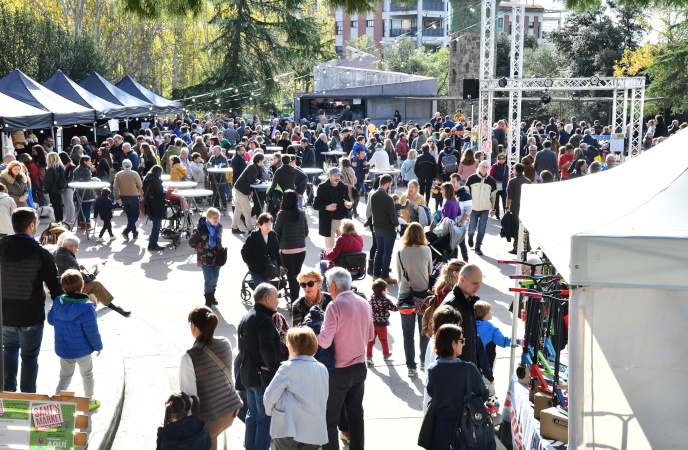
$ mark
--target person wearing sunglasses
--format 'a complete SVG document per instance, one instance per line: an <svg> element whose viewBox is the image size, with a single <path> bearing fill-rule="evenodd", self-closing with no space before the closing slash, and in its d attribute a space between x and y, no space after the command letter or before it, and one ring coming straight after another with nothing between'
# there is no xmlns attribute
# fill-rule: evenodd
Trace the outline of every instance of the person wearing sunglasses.
<svg viewBox="0 0 688 450"><path fill-rule="evenodd" d="M470 376L470 383L472 391L486 402L488 398L488 391L478 370L473 363L463 361L460 356L466 343L462 328L453 324L444 324L436 331L434 351L439 358L428 367L426 388L437 417L434 426L430 449L462 448L461 442L455 441L457 423L467 391L467 377ZM484 449L495 449L496 445L493 439Z"/></svg>
<svg viewBox="0 0 688 450"><path fill-rule="evenodd" d="M491 166L489 175L496 181L497 187L497 195L495 203L495 215L497 220L500 220L500 197L501 199L502 211L506 211L506 188L509 177L509 172L508 167L506 164L506 153L499 153L497 157L497 161Z"/></svg>
<svg viewBox="0 0 688 450"><path fill-rule="evenodd" d="M323 291L321 287L323 283L323 277L316 270L310 269L300 273L297 278L300 286L304 293L294 304L292 312L292 327L296 327L300 325L312 306L318 306L323 312L332 300L332 296L327 292Z"/></svg>

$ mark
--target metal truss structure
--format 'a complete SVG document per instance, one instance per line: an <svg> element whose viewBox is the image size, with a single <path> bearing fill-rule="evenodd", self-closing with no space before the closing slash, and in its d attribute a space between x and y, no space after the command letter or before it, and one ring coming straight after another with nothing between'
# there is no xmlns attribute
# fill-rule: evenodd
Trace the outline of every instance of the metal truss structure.
<svg viewBox="0 0 688 450"><path fill-rule="evenodd" d="M520 129L521 117L522 91L509 91L509 109L507 143L507 161L510 168L513 168L520 158ZM524 29L525 6L512 6L512 31L510 69L510 78L513 80L518 79L522 79L523 71Z"/></svg>
<svg viewBox="0 0 688 450"><path fill-rule="evenodd" d="M494 77L495 45L496 16L497 10L497 4L496 0L484 0L481 4L481 28L480 51L480 71L479 75L480 89L479 105L478 110L479 116L477 122L481 123L478 129L478 143L479 149L483 149L484 141L491 140L493 97L493 91L484 91L482 87L484 83Z"/></svg>

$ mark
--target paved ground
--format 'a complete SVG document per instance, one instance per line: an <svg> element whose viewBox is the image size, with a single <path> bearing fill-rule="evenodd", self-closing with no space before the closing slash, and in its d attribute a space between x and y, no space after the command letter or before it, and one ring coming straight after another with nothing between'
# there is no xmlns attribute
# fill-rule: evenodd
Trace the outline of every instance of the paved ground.
<svg viewBox="0 0 688 450"><path fill-rule="evenodd" d="M126 319L106 308L99 309L99 323L105 347L101 356L95 358L96 396L104 405L92 415L93 430L89 447L98 448L108 429L115 426L114 412L124 388L124 404L112 447L116 449L154 448L157 428L163 420L163 405L171 391L178 389L178 366L181 355L194 343L185 318L192 308L203 303L203 278L192 249L184 242L179 248L153 253L146 251L149 224L138 223L142 238L128 243L123 242L120 234L125 222L122 211L117 209L113 225L118 240L104 244L86 240L82 230L77 235L83 239L77 258L85 266L107 259L106 267L98 278L115 295L115 303L134 313ZM366 423L366 443L368 448L414 448L422 416L423 371L415 378L408 378L404 360L400 317L393 312L389 331L393 360L384 361L378 344L374 354L375 366L369 369L364 402ZM508 295L510 266L498 265L496 260L512 258L507 252L512 246L498 237L499 225L495 218L490 220L481 258L469 250L470 261L481 265L485 278L479 296L493 305L494 321L505 334L510 333L511 318L508 308L513 296ZM217 294L220 323L217 332L236 344L236 327L241 317L250 307L239 298L241 282L247 271L239 252L244 238L229 233L230 218L222 217L226 232L222 241L229 249L229 262L222 270ZM52 328L47 324L40 361L39 392L51 394L57 384L58 358L54 355ZM309 209L307 213L311 229L305 266L316 267L324 238L317 235L317 213ZM495 374L498 396L504 398L508 382L508 349L498 349ZM238 421L227 431L228 448L243 448L243 423ZM370 295L371 277L355 282L358 288ZM358 229L363 232L366 250L371 244L370 234L359 218ZM78 374L70 389L83 394ZM390 295L396 297L397 286L390 286ZM287 316L286 305L282 303L279 310ZM366 204L360 204L359 209L362 214Z"/></svg>

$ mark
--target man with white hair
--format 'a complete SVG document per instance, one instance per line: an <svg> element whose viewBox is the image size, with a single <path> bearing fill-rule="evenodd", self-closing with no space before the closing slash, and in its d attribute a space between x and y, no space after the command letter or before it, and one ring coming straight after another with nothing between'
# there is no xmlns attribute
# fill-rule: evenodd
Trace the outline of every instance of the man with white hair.
<svg viewBox="0 0 688 450"><path fill-rule="evenodd" d="M123 170L117 173L115 177L114 188L115 198L120 206L122 206L128 219L128 223L122 234L125 242L129 241L128 233L132 232L134 238L138 238L138 233L136 229L136 223L139 217L139 208L140 198L143 198L142 181L140 175L136 172L132 170L132 163L129 159L125 159L122 163Z"/></svg>
<svg viewBox="0 0 688 450"><path fill-rule="evenodd" d="M271 140L275 141L279 140L282 130L282 129L279 125L279 120L278 118L274 118L272 122L272 125L269 132L269 136Z"/></svg>
<svg viewBox="0 0 688 450"><path fill-rule="evenodd" d="M132 170L138 173L138 169L140 161L138 156L132 148L130 143L124 142L122 148L124 155L123 164L125 160L129 160L132 166Z"/></svg>
<svg viewBox="0 0 688 450"><path fill-rule="evenodd" d="M345 405L349 426L350 449L364 449L364 416L363 407L364 385L367 374L365 362L366 344L374 338L374 331L371 306L368 302L351 291L352 275L342 267L335 267L326 272L326 278L328 289L333 299L327 308L318 341L319 345L324 348L330 348L334 343L335 368L329 372L329 394L327 404L326 419L329 442L323 446L323 450L339 450L337 431L342 406Z"/></svg>
<svg viewBox="0 0 688 450"><path fill-rule="evenodd" d="M3 156L2 164L0 166L0 171L4 171L8 164L16 159L13 153L8 153Z"/></svg>
<svg viewBox="0 0 688 450"><path fill-rule="evenodd" d="M483 255L481 247L485 233L488 220L488 216L494 216L495 212L495 205L497 193L497 184L493 177L489 176L490 164L486 159L478 165L478 171L467 179L465 187L470 193L472 197L472 211L471 209L468 231L468 245L472 248L474 243L473 238L477 226L478 232L475 248L476 255Z"/></svg>
<svg viewBox="0 0 688 450"><path fill-rule="evenodd" d="M88 294L93 294L100 303L127 318L131 313L115 305L112 301L114 297L96 278L99 273L98 264L94 267L93 271L89 271L82 265L77 262L76 255L80 245L80 239L72 233L67 232L65 238L61 240L62 245L56 249L53 254L58 271L59 276L70 269L76 270L80 272L84 282L83 293Z"/></svg>
<svg viewBox="0 0 688 450"><path fill-rule="evenodd" d="M609 153L611 154L608 154L605 161L605 165L603 166L601 170L604 171L615 168L616 160L614 153Z"/></svg>

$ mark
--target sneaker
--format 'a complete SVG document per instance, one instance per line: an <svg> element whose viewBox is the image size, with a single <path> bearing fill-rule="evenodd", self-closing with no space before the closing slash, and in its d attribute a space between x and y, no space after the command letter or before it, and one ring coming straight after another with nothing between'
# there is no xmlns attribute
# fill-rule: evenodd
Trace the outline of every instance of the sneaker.
<svg viewBox="0 0 688 450"><path fill-rule="evenodd" d="M481 256L484 255L484 254L479 247L476 247L475 250L474 250L476 254Z"/></svg>
<svg viewBox="0 0 688 450"><path fill-rule="evenodd" d="M385 278L382 279L388 284L396 284L397 282L397 280L393 278L389 277Z"/></svg>
<svg viewBox="0 0 688 450"><path fill-rule="evenodd" d="M234 234L244 234L244 232L238 228L233 228L233 226L231 232Z"/></svg>
<svg viewBox="0 0 688 450"><path fill-rule="evenodd" d="M116 240L116 236L112 235L111 235L109 239L111 241Z"/></svg>
<svg viewBox="0 0 688 450"><path fill-rule="evenodd" d="M67 218L63 220L64 223L69 225L73 225L74 224L74 220L70 219L71 218Z"/></svg>
<svg viewBox="0 0 688 450"><path fill-rule="evenodd" d="M103 237L99 237L95 240L98 242L106 242L107 240L107 239Z"/></svg>
<svg viewBox="0 0 688 450"><path fill-rule="evenodd" d="M127 233L122 233L122 236L125 242L129 242L129 238Z"/></svg>
<svg viewBox="0 0 688 450"><path fill-rule="evenodd" d="M348 431L340 431L340 439L346 443L346 444L350 444L350 432Z"/></svg>
<svg viewBox="0 0 688 450"><path fill-rule="evenodd" d="M408 369L408 375L409 377L413 377L417 376L417 370L414 368L410 369Z"/></svg>
<svg viewBox="0 0 688 450"><path fill-rule="evenodd" d="M419 369L423 371L425 370L425 367L424 362L420 362L419 365Z"/></svg>
<svg viewBox="0 0 688 450"><path fill-rule="evenodd" d="M366 360L367 364L373 366L371 365L375 365L374 364L372 357L368 358L366 358Z"/></svg>
<svg viewBox="0 0 688 450"><path fill-rule="evenodd" d="M101 405L101 402L95 399L91 399L89 403L89 411L91 411L97 408Z"/></svg>
<svg viewBox="0 0 688 450"><path fill-rule="evenodd" d="M389 354L383 356L383 358L385 361L390 359L392 355L391 351Z"/></svg>
<svg viewBox="0 0 688 450"><path fill-rule="evenodd" d="M473 248L474 244L473 236L469 236L468 239L468 243L469 247Z"/></svg>

